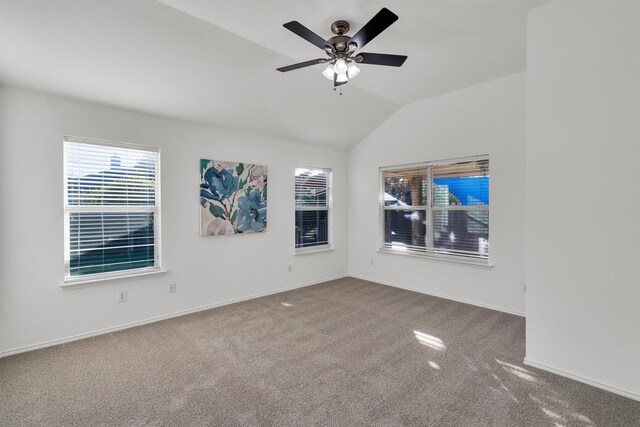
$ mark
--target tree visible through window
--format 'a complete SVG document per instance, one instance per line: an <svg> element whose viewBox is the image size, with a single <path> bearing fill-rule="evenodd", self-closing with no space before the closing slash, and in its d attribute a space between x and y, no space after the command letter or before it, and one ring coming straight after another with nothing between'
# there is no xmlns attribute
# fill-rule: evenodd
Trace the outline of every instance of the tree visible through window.
<svg viewBox="0 0 640 427"><path fill-rule="evenodd" d="M126 144L67 137L64 142L65 165L65 262L67 279L81 277L128 274L132 272L159 269L159 179L158 174L159 154L157 149Z"/></svg>
<svg viewBox="0 0 640 427"><path fill-rule="evenodd" d="M469 159L434 162L381 169L383 207L381 211L382 235L381 249L389 251L441 255L450 255L486 259L489 255L489 161L486 155Z"/></svg>

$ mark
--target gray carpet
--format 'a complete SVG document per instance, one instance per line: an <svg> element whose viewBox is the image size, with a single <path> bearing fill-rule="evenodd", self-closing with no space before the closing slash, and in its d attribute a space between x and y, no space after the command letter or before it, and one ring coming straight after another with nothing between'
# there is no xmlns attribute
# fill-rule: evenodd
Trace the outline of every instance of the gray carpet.
<svg viewBox="0 0 640 427"><path fill-rule="evenodd" d="M524 366L525 320L516 316L355 279L346 278L97 337L6 358L0 360L0 425L5 426L154 426L292 425L393 426L401 425L462 426L640 426L640 403L567 379Z"/></svg>

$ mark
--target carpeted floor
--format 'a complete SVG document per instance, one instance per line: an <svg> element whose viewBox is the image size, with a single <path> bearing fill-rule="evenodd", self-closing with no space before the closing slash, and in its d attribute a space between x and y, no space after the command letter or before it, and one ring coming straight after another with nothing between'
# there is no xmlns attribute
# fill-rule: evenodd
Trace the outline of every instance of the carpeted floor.
<svg viewBox="0 0 640 427"><path fill-rule="evenodd" d="M456 426L640 426L640 403L523 365L525 342L525 319L516 316L355 279L346 278L97 337L0 359L0 426L162 426L291 425L394 426L399 425Z"/></svg>

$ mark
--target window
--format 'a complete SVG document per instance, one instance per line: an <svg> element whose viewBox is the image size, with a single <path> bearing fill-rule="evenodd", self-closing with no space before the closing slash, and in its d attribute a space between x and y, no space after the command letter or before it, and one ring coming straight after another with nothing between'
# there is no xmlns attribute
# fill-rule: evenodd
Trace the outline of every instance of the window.
<svg viewBox="0 0 640 427"><path fill-rule="evenodd" d="M438 256L487 262L489 255L489 161L488 156L478 156L471 158L459 159L385 168L380 168L381 186L381 251L419 255Z"/></svg>
<svg viewBox="0 0 640 427"><path fill-rule="evenodd" d="M65 211L65 281L69 282L99 278L123 276L160 270L159 241L160 228L159 179L159 149L128 144L71 137L64 138Z"/></svg>
<svg viewBox="0 0 640 427"><path fill-rule="evenodd" d="M295 248L298 253L331 248L331 170L325 169L295 168Z"/></svg>

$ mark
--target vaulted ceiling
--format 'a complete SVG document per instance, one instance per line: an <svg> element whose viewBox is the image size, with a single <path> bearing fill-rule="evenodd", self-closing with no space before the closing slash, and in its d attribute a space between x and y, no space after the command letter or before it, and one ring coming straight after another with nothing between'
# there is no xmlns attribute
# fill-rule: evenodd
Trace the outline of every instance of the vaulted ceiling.
<svg viewBox="0 0 640 427"><path fill-rule="evenodd" d="M0 84L27 87L123 108L291 140L348 150L404 105L526 69L526 12L545 0L427 0L419 1L339 0L235 0L0 0ZM323 37L330 38L330 23L341 18L350 22L352 35L384 6L398 15L399 20L364 48L369 52L404 54L410 57L401 68L361 65L361 73L344 87L342 97L332 90L332 84L321 75L322 64L281 74L276 67L324 56L322 51L282 27L284 23L295 19Z"/></svg>

